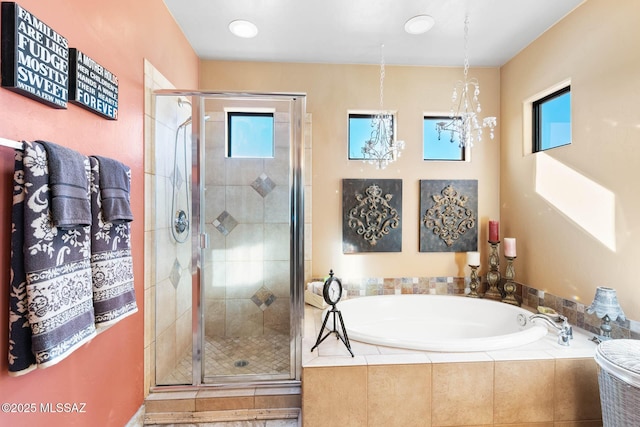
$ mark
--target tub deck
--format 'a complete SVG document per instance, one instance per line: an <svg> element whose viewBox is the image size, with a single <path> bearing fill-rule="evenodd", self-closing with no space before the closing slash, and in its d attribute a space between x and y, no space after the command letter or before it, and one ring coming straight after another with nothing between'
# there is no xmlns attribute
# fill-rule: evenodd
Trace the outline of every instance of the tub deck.
<svg viewBox="0 0 640 427"><path fill-rule="evenodd" d="M334 338L329 337L312 352L310 350L315 343L322 323L322 310L305 304L305 314L302 353L302 367L337 366L346 366L378 364L431 363L458 362L483 362L492 361L582 358L593 358L595 354L596 344L590 340L593 334L573 326L574 338L569 347L558 346L556 333L550 330L548 334L538 341L515 348L482 352L435 352L405 349L375 345L359 342L351 339L350 344L355 357L352 358L342 342Z"/></svg>
<svg viewBox="0 0 640 427"><path fill-rule="evenodd" d="M302 384L302 426L337 425L362 426L390 425L407 426L458 426L534 424L539 427L574 425L585 427L602 425L596 365L594 359L596 344L590 341L592 335L574 327L574 338L568 348L558 345L554 330L538 341L515 348L483 352L446 353L401 349L374 345L349 340L355 357L351 356L341 341L331 335L312 352L322 321L322 310L306 305L302 350L303 379Z"/></svg>

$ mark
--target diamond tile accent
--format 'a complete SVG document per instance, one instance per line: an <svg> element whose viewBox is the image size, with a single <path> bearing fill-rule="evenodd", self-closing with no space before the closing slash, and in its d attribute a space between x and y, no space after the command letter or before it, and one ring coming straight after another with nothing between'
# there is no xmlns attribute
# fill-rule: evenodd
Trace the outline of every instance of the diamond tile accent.
<svg viewBox="0 0 640 427"><path fill-rule="evenodd" d="M264 198L276 187L276 184L263 172L250 186Z"/></svg>
<svg viewBox="0 0 640 427"><path fill-rule="evenodd" d="M178 260L179 259L175 259L170 274L169 279L176 290L180 281L182 272L182 268Z"/></svg>
<svg viewBox="0 0 640 427"><path fill-rule="evenodd" d="M226 211L223 211L212 223L217 230L226 237L238 224L238 223L233 216Z"/></svg>
<svg viewBox="0 0 640 427"><path fill-rule="evenodd" d="M178 168L175 175L173 171L170 176L170 180L177 190L181 190L181 188L184 182L184 180L181 173L179 169Z"/></svg>
<svg viewBox="0 0 640 427"><path fill-rule="evenodd" d="M275 301L276 297L267 287L263 286L250 298L263 312Z"/></svg>

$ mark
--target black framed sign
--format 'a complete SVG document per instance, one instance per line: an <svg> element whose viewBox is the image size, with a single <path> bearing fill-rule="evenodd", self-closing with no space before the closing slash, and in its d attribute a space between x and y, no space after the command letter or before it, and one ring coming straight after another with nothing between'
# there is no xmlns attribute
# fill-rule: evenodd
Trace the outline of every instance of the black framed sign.
<svg viewBox="0 0 640 427"><path fill-rule="evenodd" d="M3 87L55 108L62 109L67 107L68 95L69 61L68 40L59 34L32 14L14 2L2 2L1 9L1 60L0 73Z"/></svg>
<svg viewBox="0 0 640 427"><path fill-rule="evenodd" d="M116 120L118 115L118 80L115 75L78 49L72 48L69 51L70 68L69 91L69 100L73 103L89 110L108 119Z"/></svg>

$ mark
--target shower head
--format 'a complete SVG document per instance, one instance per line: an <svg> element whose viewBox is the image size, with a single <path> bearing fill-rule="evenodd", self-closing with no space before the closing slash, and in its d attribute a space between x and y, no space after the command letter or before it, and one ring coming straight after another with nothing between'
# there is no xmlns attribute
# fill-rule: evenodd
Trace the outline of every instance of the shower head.
<svg viewBox="0 0 640 427"><path fill-rule="evenodd" d="M192 104L188 101L181 98L178 98L178 106L180 107L184 107L182 106L187 105L191 107Z"/></svg>

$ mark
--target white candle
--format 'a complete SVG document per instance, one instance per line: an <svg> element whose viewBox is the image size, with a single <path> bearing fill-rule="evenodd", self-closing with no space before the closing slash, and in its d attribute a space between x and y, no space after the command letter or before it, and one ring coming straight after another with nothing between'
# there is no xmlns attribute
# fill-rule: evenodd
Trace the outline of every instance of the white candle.
<svg viewBox="0 0 640 427"><path fill-rule="evenodd" d="M467 265L479 266L480 264L480 256L479 252L467 252Z"/></svg>
<svg viewBox="0 0 640 427"><path fill-rule="evenodd" d="M516 239L514 238L504 238L504 255L508 257L516 257Z"/></svg>

